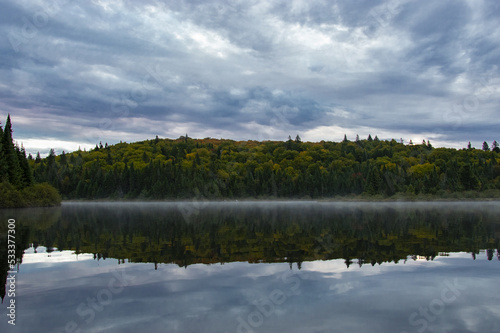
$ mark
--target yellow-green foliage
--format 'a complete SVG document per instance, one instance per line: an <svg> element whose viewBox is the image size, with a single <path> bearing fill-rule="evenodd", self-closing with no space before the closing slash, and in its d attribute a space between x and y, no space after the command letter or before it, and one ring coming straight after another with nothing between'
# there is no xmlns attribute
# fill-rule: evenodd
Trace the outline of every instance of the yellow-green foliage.
<svg viewBox="0 0 500 333"><path fill-rule="evenodd" d="M37 182L47 181L54 186L67 198L171 198L189 198L200 195L209 198L242 197L326 197L367 193L371 195L392 196L398 193L440 195L445 196L453 192L499 190L500 160L498 152L467 149L433 148L430 144L407 145L394 141L366 140L338 142L264 141L238 141L208 138L196 139L182 137L178 139L158 139L132 143L122 143L85 151L78 151L66 154L66 164L59 155L54 166L46 158L40 162L30 161Z"/></svg>

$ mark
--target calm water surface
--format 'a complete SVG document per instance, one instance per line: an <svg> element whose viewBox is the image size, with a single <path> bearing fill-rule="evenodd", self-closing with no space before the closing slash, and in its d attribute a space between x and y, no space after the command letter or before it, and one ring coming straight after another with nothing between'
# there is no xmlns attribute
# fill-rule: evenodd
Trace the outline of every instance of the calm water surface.
<svg viewBox="0 0 500 333"><path fill-rule="evenodd" d="M153 203L65 203L60 208L1 211L0 277L2 282L8 277L6 232L8 218L16 219L16 253L18 261L14 297L9 297L10 284L2 293L3 300L0 323L0 332L349 332L500 332L499 260L500 220L500 202L412 203L343 203L303 202L217 202ZM9 325L8 309L11 299L15 299L16 326Z"/></svg>

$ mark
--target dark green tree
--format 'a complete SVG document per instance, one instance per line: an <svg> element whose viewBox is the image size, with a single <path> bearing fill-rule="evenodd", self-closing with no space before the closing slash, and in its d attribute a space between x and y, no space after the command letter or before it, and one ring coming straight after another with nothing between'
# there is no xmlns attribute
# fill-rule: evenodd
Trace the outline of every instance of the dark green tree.
<svg viewBox="0 0 500 333"><path fill-rule="evenodd" d="M8 181L8 175L7 173L8 167L5 156L5 151L3 143L3 130L1 126L0 127L0 182L7 181Z"/></svg>
<svg viewBox="0 0 500 333"><path fill-rule="evenodd" d="M33 185L34 182L33 175L31 168L26 157L26 153L24 147L22 147L19 149L16 145L16 151L18 155L19 162L21 170L21 187L25 187Z"/></svg>
<svg viewBox="0 0 500 333"><path fill-rule="evenodd" d="M379 193L381 183L382 179L380 173L380 172L376 166L373 166L370 170L366 182L365 192L372 195Z"/></svg>
<svg viewBox="0 0 500 333"><path fill-rule="evenodd" d="M496 140L494 141L493 141L491 149L492 149L492 151L499 153L500 153L500 150L498 142Z"/></svg>
<svg viewBox="0 0 500 333"><path fill-rule="evenodd" d="M479 181L477 178L474 174L472 168L470 164L466 164L461 167L459 171L459 180L464 190L473 190L478 189L479 185Z"/></svg>
<svg viewBox="0 0 500 333"><path fill-rule="evenodd" d="M7 178L8 182L16 187L22 187L21 177L22 173L19 161L19 157L17 153L13 142L12 133L12 126L11 124L10 113L7 118L6 124L3 132L2 145L3 150L4 154L4 159L6 163L7 167Z"/></svg>

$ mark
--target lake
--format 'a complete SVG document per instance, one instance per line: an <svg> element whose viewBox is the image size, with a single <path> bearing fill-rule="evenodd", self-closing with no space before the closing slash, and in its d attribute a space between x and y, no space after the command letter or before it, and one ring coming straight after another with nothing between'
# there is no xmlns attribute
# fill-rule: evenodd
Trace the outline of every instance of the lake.
<svg viewBox="0 0 500 333"><path fill-rule="evenodd" d="M500 202L385 202L377 203L312 201L232 202L189 202L65 203L58 208L1 210L0 265L2 283L6 280L6 291L2 291L0 332L343 332L500 332L500 299L498 283L500 274ZM7 237L9 218L15 233L15 255L17 263L9 274ZM15 313L15 321L8 317Z"/></svg>

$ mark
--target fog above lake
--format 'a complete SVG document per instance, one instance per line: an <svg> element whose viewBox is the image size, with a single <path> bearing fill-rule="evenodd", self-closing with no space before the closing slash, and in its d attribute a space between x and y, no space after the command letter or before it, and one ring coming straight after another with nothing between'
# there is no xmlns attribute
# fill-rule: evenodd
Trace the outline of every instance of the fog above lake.
<svg viewBox="0 0 500 333"><path fill-rule="evenodd" d="M198 209L207 208L270 208L285 207L290 209L297 208L346 209L388 209L386 208L417 209L439 208L446 209L475 210L483 208L494 209L500 210L500 201L340 201L318 200L239 200L217 201L201 200L179 201L93 201L89 202L83 201L66 201L61 204L64 206L100 207L141 208L182 208L197 207Z"/></svg>

